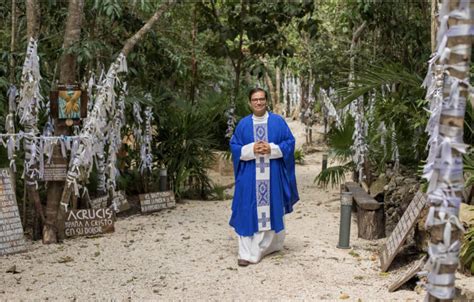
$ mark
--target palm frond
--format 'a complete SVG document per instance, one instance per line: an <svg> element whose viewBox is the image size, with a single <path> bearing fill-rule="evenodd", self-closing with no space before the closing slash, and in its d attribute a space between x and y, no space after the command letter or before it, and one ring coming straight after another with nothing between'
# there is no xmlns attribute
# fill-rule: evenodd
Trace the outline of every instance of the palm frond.
<svg viewBox="0 0 474 302"><path fill-rule="evenodd" d="M319 186L326 188L329 184L332 187L334 187L345 181L345 173L352 171L354 168L353 162L350 162L343 165L329 167L325 170L320 172L313 181Z"/></svg>
<svg viewBox="0 0 474 302"><path fill-rule="evenodd" d="M474 227L471 227L464 235L464 239L461 247L460 254L460 261L462 266L469 269L472 275L473 273L474 275Z"/></svg>
<svg viewBox="0 0 474 302"><path fill-rule="evenodd" d="M329 154L334 158L341 161L346 161L350 159L352 155L351 147L352 145L352 138L354 130L354 121L351 116L347 116L344 121L341 127L335 127L330 130L327 136L328 141L328 145L330 148Z"/></svg>
<svg viewBox="0 0 474 302"><path fill-rule="evenodd" d="M418 75L414 74L406 69L403 65L396 63L390 63L382 65L369 65L364 67L356 74L356 78L353 82L355 87L345 87L338 90L338 94L343 96L343 101L336 106L340 109L345 107L358 98L369 92L374 90L378 91L382 89L381 87L394 84L410 88L412 94L413 93L423 95L425 91L421 87L423 79Z"/></svg>

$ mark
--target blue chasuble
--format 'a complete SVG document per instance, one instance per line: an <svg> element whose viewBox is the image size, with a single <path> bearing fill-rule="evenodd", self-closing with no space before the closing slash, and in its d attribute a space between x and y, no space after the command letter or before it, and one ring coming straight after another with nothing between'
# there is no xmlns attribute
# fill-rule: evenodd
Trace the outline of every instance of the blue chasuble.
<svg viewBox="0 0 474 302"><path fill-rule="evenodd" d="M235 187L230 224L240 236L252 236L258 231L270 229L278 233L284 229L283 216L293 211L293 206L299 199L296 184L294 156L295 140L287 124L281 116L269 113L267 124L261 125L253 122L251 115L245 117L239 122L231 139L230 144L234 169ZM242 146L261 140L278 145L284 157L276 159L265 159L261 156L256 156L256 160L240 161ZM265 175L258 173L262 172L266 171Z"/></svg>

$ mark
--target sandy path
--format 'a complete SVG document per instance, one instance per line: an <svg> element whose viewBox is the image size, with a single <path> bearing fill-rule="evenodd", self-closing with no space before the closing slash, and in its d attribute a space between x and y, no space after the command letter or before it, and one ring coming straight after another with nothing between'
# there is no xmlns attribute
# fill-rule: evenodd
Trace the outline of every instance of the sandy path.
<svg viewBox="0 0 474 302"><path fill-rule="evenodd" d="M374 300L387 299L423 299L424 295L403 289L389 295L385 287L398 276L394 273L381 275L378 268L377 243L356 239L356 224L352 223L351 251L337 249L339 217L339 202L337 190L321 190L311 183L320 168L321 152L306 157L307 164L296 168L301 199L292 215L287 216L287 238L284 250L265 258L260 264L242 268L237 266L237 242L233 231L228 225L231 201L185 201L174 209L143 216L137 215L117 220L115 233L96 238L81 238L68 240L62 245L43 246L39 243L30 243L29 252L0 258L0 300L43 299L61 300L110 299L194 300L303 299L315 300L340 298L345 293L352 299ZM13 264L17 265L18 274L4 273ZM71 262L61 263L66 257L70 257Z"/></svg>

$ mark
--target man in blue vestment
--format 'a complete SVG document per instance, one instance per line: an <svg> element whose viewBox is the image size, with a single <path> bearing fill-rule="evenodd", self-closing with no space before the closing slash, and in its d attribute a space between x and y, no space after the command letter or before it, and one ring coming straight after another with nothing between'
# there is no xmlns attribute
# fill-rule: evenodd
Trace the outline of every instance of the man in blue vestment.
<svg viewBox="0 0 474 302"><path fill-rule="evenodd" d="M266 255L282 249L285 236L283 215L293 211L293 206L299 199L296 183L294 157L295 140L287 124L281 116L266 111L267 94L262 88L253 88L249 94L249 104L254 114L245 117L239 122L231 139L230 144L234 168L235 184L235 191L232 206L232 214L230 223L238 235L239 247L238 266L246 266L252 263L257 263Z"/></svg>

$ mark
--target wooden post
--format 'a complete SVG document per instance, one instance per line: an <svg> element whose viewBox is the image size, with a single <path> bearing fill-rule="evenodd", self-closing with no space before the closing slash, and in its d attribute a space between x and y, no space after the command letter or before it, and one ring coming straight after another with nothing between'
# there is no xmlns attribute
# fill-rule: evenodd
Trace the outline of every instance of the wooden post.
<svg viewBox="0 0 474 302"><path fill-rule="evenodd" d="M430 235L430 247L441 247L441 250L434 249L430 254L431 270L428 275L432 280L441 275L452 276L453 279L432 281L428 277L428 301L453 301L455 289L454 277L458 264L458 257L459 249L452 246L460 240L462 233L458 226L459 222L458 217L459 209L455 202L452 202L453 198L462 198L463 186L462 152L450 142L462 143L465 108L468 92L468 86L465 81L469 82L469 69L471 57L472 36L466 31L464 35L454 35L449 36L445 33L447 40L446 48L451 49L450 57L437 60L437 82L441 89L443 100L448 103L442 106L439 122L439 144L448 144L451 149L450 159L444 154L440 145L431 146L430 154L437 150L435 163L441 163L434 166L428 190L430 205L430 212L434 213L434 218L438 223L428 220ZM462 4L468 4L464 11L470 17L466 19L457 19L450 16L447 23L448 31L458 25L466 24L472 26L473 18L469 12L474 9L474 2L470 1L451 0L448 4L448 11L440 11L441 17L448 16L450 12L460 8ZM452 89L459 89L459 99L454 95ZM463 51L453 51L458 46L465 47ZM446 105L454 101L458 101L459 105ZM448 223L452 231L445 234ZM442 199L434 198L443 192ZM444 253L443 249L453 249ZM439 46L443 36L438 39ZM432 6L432 16L435 10ZM433 6L438 1L434 0ZM443 170L447 175L442 175ZM440 267L436 272L435 267ZM452 85L457 81L458 85Z"/></svg>

